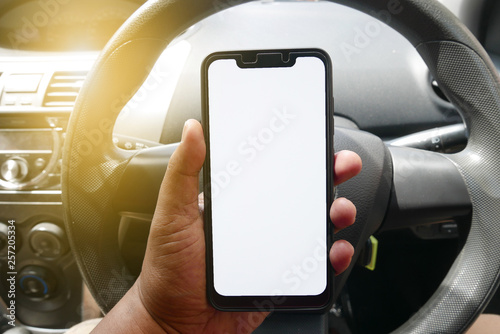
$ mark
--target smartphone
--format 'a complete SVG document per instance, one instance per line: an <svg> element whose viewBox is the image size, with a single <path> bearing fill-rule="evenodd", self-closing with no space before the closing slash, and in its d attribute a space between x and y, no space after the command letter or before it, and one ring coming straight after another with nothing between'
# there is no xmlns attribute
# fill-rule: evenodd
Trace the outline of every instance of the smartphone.
<svg viewBox="0 0 500 334"><path fill-rule="evenodd" d="M323 310L331 305L333 275L328 255L331 244L332 231L329 211L333 198L333 111L332 66L328 53L318 49L219 52L209 55L202 65L203 108L202 119L207 150L203 176L205 203L204 213L207 250L207 293L209 301L216 309L237 311L242 310L268 311L279 310Z"/></svg>

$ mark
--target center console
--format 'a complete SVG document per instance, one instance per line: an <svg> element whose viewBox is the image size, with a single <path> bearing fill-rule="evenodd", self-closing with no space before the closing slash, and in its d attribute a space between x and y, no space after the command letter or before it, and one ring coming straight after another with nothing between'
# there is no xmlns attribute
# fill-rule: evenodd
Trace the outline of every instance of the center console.
<svg viewBox="0 0 500 334"><path fill-rule="evenodd" d="M91 61L62 62L45 60L40 62L26 61L24 68L13 69L0 62L0 70L9 68L0 77L0 277L0 292L3 302L15 316L17 323L30 327L32 332L37 332L36 328L64 329L82 321L83 317L82 303L83 283L77 266L70 249L64 226L61 193L61 179L62 151L67 124L79 89L85 77L83 69L90 65ZM76 66L76 71L67 70ZM56 69L62 66L63 70Z"/></svg>
<svg viewBox="0 0 500 334"><path fill-rule="evenodd" d="M68 241L64 229L60 179L61 167L61 154L68 114L50 118L45 114L31 113L27 115L0 116L0 205L0 264L3 283L10 277L15 277L15 290L11 287L2 293L2 298L7 305L15 302L16 319L25 325L36 327L57 328L66 328L82 320L82 281L76 263L70 251Z"/></svg>

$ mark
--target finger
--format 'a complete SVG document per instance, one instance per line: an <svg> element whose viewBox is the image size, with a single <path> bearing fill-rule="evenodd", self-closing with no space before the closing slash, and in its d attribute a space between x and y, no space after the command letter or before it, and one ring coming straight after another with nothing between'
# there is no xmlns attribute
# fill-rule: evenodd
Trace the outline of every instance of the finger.
<svg viewBox="0 0 500 334"><path fill-rule="evenodd" d="M336 153L334 157L334 184L338 185L357 175L361 171L362 167L362 162L360 156L354 152L345 150Z"/></svg>
<svg viewBox="0 0 500 334"><path fill-rule="evenodd" d="M344 272L349 266L351 262L352 257L354 253L354 249L352 245L348 242L344 240L340 240L335 242L332 246L330 250L329 256L336 276Z"/></svg>
<svg viewBox="0 0 500 334"><path fill-rule="evenodd" d="M165 176L161 186L157 206L157 210L170 216L174 215L199 215L199 209L198 211L199 174L205 158L206 151L201 124L195 120L188 120L184 126L181 142L170 158Z"/></svg>
<svg viewBox="0 0 500 334"><path fill-rule="evenodd" d="M354 204L349 200L345 198L337 198L333 203L330 210L330 218L334 225L334 231L335 233L353 224L355 220L356 214L356 208Z"/></svg>

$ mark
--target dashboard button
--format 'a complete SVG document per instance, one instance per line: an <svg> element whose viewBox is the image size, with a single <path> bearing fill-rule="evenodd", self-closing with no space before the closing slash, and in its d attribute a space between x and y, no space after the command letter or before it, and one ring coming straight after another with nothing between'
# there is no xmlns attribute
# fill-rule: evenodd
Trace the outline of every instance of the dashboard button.
<svg viewBox="0 0 500 334"><path fill-rule="evenodd" d="M20 93L24 92L31 93L36 93L40 82L44 74L13 74L8 76L6 80L4 90L9 93Z"/></svg>
<svg viewBox="0 0 500 334"><path fill-rule="evenodd" d="M34 164L36 168L41 169L44 167L45 167L46 163L45 159L41 158L37 158L39 159L36 159Z"/></svg>

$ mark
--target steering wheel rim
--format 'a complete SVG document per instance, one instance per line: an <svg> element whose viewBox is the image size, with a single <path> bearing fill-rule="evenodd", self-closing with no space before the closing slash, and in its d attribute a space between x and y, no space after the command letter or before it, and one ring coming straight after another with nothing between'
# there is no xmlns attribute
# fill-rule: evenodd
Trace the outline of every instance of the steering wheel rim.
<svg viewBox="0 0 500 334"><path fill-rule="evenodd" d="M431 0L409 0L401 3L397 0L339 0L333 1L359 10L382 20L404 35L419 52L442 89L464 117L470 134L468 146L461 153L445 156L456 165L465 180L473 207L471 227L465 246L437 291L421 309L396 332L403 333L462 332L469 326L485 306L495 291L499 282L500 262L499 250L500 230L495 229L494 222L500 220L500 172L493 157L500 151L500 118L497 112L500 108L500 80L495 68L483 48L462 23L440 4ZM68 127L63 159L62 182L68 236L83 277L103 311L109 311L133 284L135 278L127 269L118 249L118 216L113 209L113 196L132 154L116 148L112 143L112 129L119 112L144 81L160 54L172 39L198 21L225 8L246 2L237 0L228 2L191 0L181 1L155 0L145 4L118 30L100 55L81 90Z"/></svg>

